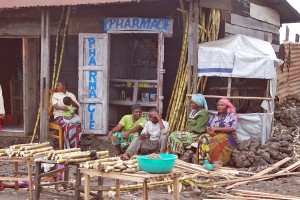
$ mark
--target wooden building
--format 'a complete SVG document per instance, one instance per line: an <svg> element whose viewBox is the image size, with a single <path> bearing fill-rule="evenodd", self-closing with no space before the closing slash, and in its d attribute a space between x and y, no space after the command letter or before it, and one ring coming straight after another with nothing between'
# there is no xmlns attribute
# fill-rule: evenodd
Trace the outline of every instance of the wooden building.
<svg viewBox="0 0 300 200"><path fill-rule="evenodd" d="M182 24L181 13L177 10L182 2L188 10L189 1L171 0L101 0L65 1L50 1L39 0L27 2L12 0L8 2L0 2L0 57L0 83L3 89L6 109L14 118L14 122L1 135L28 135L33 131L37 114L39 101L42 107L41 114L40 137L42 141L46 139L46 135L48 128L48 94L47 89L51 87L56 43L56 35L63 7L70 6L70 14L60 78L68 82L70 91L77 95L81 104L80 114L83 119L83 129L85 133L106 134L109 124L116 124L122 115L129 112L130 106L137 102L142 104L147 109L157 106L163 114L166 109L171 94L180 55L182 36ZM221 9L221 24L219 38L239 33L270 41L277 52L278 48L280 24L299 21L300 15L284 0L222 0L200 0L199 5L204 8L216 8ZM155 24L167 23L166 27L170 28L165 32L154 28L144 29L138 26L134 29L133 24L143 19L150 20ZM106 29L108 23L120 23L115 29ZM120 29L127 23L128 29ZM92 56L95 61L89 62Z"/></svg>

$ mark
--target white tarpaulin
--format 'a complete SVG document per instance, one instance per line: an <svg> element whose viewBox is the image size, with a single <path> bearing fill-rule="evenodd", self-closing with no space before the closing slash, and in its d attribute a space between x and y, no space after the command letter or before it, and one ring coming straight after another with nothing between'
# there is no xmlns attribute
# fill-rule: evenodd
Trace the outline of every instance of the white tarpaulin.
<svg viewBox="0 0 300 200"><path fill-rule="evenodd" d="M251 78L270 79L274 79L276 75L274 65L276 63L280 65L284 62L276 57L276 55L270 43L262 40L243 35L235 35L219 40L205 43L198 45L198 72L199 76L215 76L228 77Z"/></svg>
<svg viewBox="0 0 300 200"><path fill-rule="evenodd" d="M266 100L262 102L261 107L266 110L266 113L255 113L239 114L237 134L239 140L246 140L253 136L261 139L262 143L265 143L272 135L272 129L274 110L274 100L276 89L276 65L280 65L284 62L276 57L276 55L270 43L262 40L242 35L235 35L219 40L200 44L198 48L198 76L213 76L228 77L245 78L270 79L270 95L273 100Z"/></svg>

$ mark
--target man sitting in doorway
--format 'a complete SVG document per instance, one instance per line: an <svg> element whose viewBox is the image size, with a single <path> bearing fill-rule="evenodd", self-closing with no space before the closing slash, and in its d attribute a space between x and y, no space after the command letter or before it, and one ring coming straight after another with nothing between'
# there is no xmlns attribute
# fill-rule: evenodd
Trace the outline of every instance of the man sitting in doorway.
<svg viewBox="0 0 300 200"><path fill-rule="evenodd" d="M149 115L149 120L146 124L139 137L136 137L129 146L125 153L122 156L123 159L128 159L139 151L140 148L143 149L150 151L158 151L161 153L166 153L167 141L167 134L169 127L169 123L163 120L162 120L156 108L154 108L150 110Z"/></svg>
<svg viewBox="0 0 300 200"><path fill-rule="evenodd" d="M142 107L140 104L136 104L131 107L132 114L123 116L118 125L111 130L108 134L108 139L112 141L112 144L116 147L120 154L125 151L125 150L129 145L139 134L144 127L147 121L146 120L142 115Z"/></svg>

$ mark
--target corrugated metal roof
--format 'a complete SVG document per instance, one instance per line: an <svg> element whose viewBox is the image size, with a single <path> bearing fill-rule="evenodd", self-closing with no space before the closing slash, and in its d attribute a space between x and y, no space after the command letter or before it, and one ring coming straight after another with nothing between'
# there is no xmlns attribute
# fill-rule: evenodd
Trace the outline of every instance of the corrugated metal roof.
<svg viewBox="0 0 300 200"><path fill-rule="evenodd" d="M16 8L35 7L41 7L58 6L77 5L94 5L99 4L128 3L133 3L141 1L139 0L0 0L0 9L11 9Z"/></svg>

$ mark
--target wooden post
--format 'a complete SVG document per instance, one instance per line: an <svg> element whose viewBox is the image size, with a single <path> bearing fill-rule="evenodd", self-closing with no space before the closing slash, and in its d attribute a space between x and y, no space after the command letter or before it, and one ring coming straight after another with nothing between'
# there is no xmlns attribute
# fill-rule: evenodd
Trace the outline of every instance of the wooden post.
<svg viewBox="0 0 300 200"><path fill-rule="evenodd" d="M90 175L86 175L85 173L84 178L85 178L84 187L84 198L85 200L89 200L90 195L89 197L90 191Z"/></svg>
<svg viewBox="0 0 300 200"><path fill-rule="evenodd" d="M120 179L116 179L116 199L119 200L120 200Z"/></svg>
<svg viewBox="0 0 300 200"><path fill-rule="evenodd" d="M178 175L176 174L173 179L173 183L174 189L173 190L174 196L174 200L179 200L180 198L180 196L179 191L180 193L179 188L179 184Z"/></svg>
<svg viewBox="0 0 300 200"><path fill-rule="evenodd" d="M187 94L193 94L197 93L198 67L198 34L199 14L200 10L199 5L199 0L191 0L189 6L189 14L188 21L189 19L188 48L188 77ZM190 107L190 99L188 99L187 106ZM189 112L189 109L187 109L187 112Z"/></svg>
<svg viewBox="0 0 300 200"><path fill-rule="evenodd" d="M41 189L40 185L41 177L40 178L41 172L41 162L36 162L35 171L35 178L34 176L35 182L34 180L35 184L35 200L38 200L40 197Z"/></svg>
<svg viewBox="0 0 300 200"><path fill-rule="evenodd" d="M285 41L289 41L289 35L290 31L288 26L286 26L286 32Z"/></svg>
<svg viewBox="0 0 300 200"><path fill-rule="evenodd" d="M80 172L79 167L80 166L76 165L76 179L75 194L75 200L80 200L80 194L81 178L82 176Z"/></svg>
<svg viewBox="0 0 300 200"><path fill-rule="evenodd" d="M15 162L14 165L14 169L15 173L14 176L17 177L19 176L18 171L19 173L18 166L18 162ZM19 188L19 186L18 181L15 181L15 189L18 190Z"/></svg>
<svg viewBox="0 0 300 200"><path fill-rule="evenodd" d="M231 95L232 79L233 78L228 78L228 82L227 91L227 97L230 97Z"/></svg>
<svg viewBox="0 0 300 200"><path fill-rule="evenodd" d="M143 183L143 200L148 200L148 194L147 183L147 179L145 179Z"/></svg>
<svg viewBox="0 0 300 200"><path fill-rule="evenodd" d="M28 160L30 161L27 161L28 173L28 178L29 186L30 198L28 199L32 200L33 198L33 188L32 173L32 161Z"/></svg>
<svg viewBox="0 0 300 200"><path fill-rule="evenodd" d="M296 34L295 37L295 42L299 42L299 37L300 35L298 34Z"/></svg>
<svg viewBox="0 0 300 200"><path fill-rule="evenodd" d="M101 186L101 190L97 190L99 191L97 192L99 197L98 198L99 200L103 200L103 178L102 177L98 177L98 186ZM79 172L80 174L80 171Z"/></svg>
<svg viewBox="0 0 300 200"><path fill-rule="evenodd" d="M157 64L158 62L157 69L157 108L159 112L159 114L162 114L163 110L163 101L162 103L163 97L163 73L165 73L165 71L163 67L164 59L164 36L163 32L162 32L158 34L158 59Z"/></svg>
<svg viewBox="0 0 300 200"><path fill-rule="evenodd" d="M50 61L50 13L47 7L42 10L41 19L41 64L40 85L40 108L41 106L40 115L40 142L45 142L47 139L47 135L49 127L48 117L49 113L49 92L48 94L49 87L49 83Z"/></svg>
<svg viewBox="0 0 300 200"><path fill-rule="evenodd" d="M192 76L193 84L193 93L197 93L198 74L198 46L199 36L198 32L199 18L200 9L199 4L199 0L196 0L194 6L194 17L193 26L194 38L193 49L194 55L193 60L193 78Z"/></svg>

